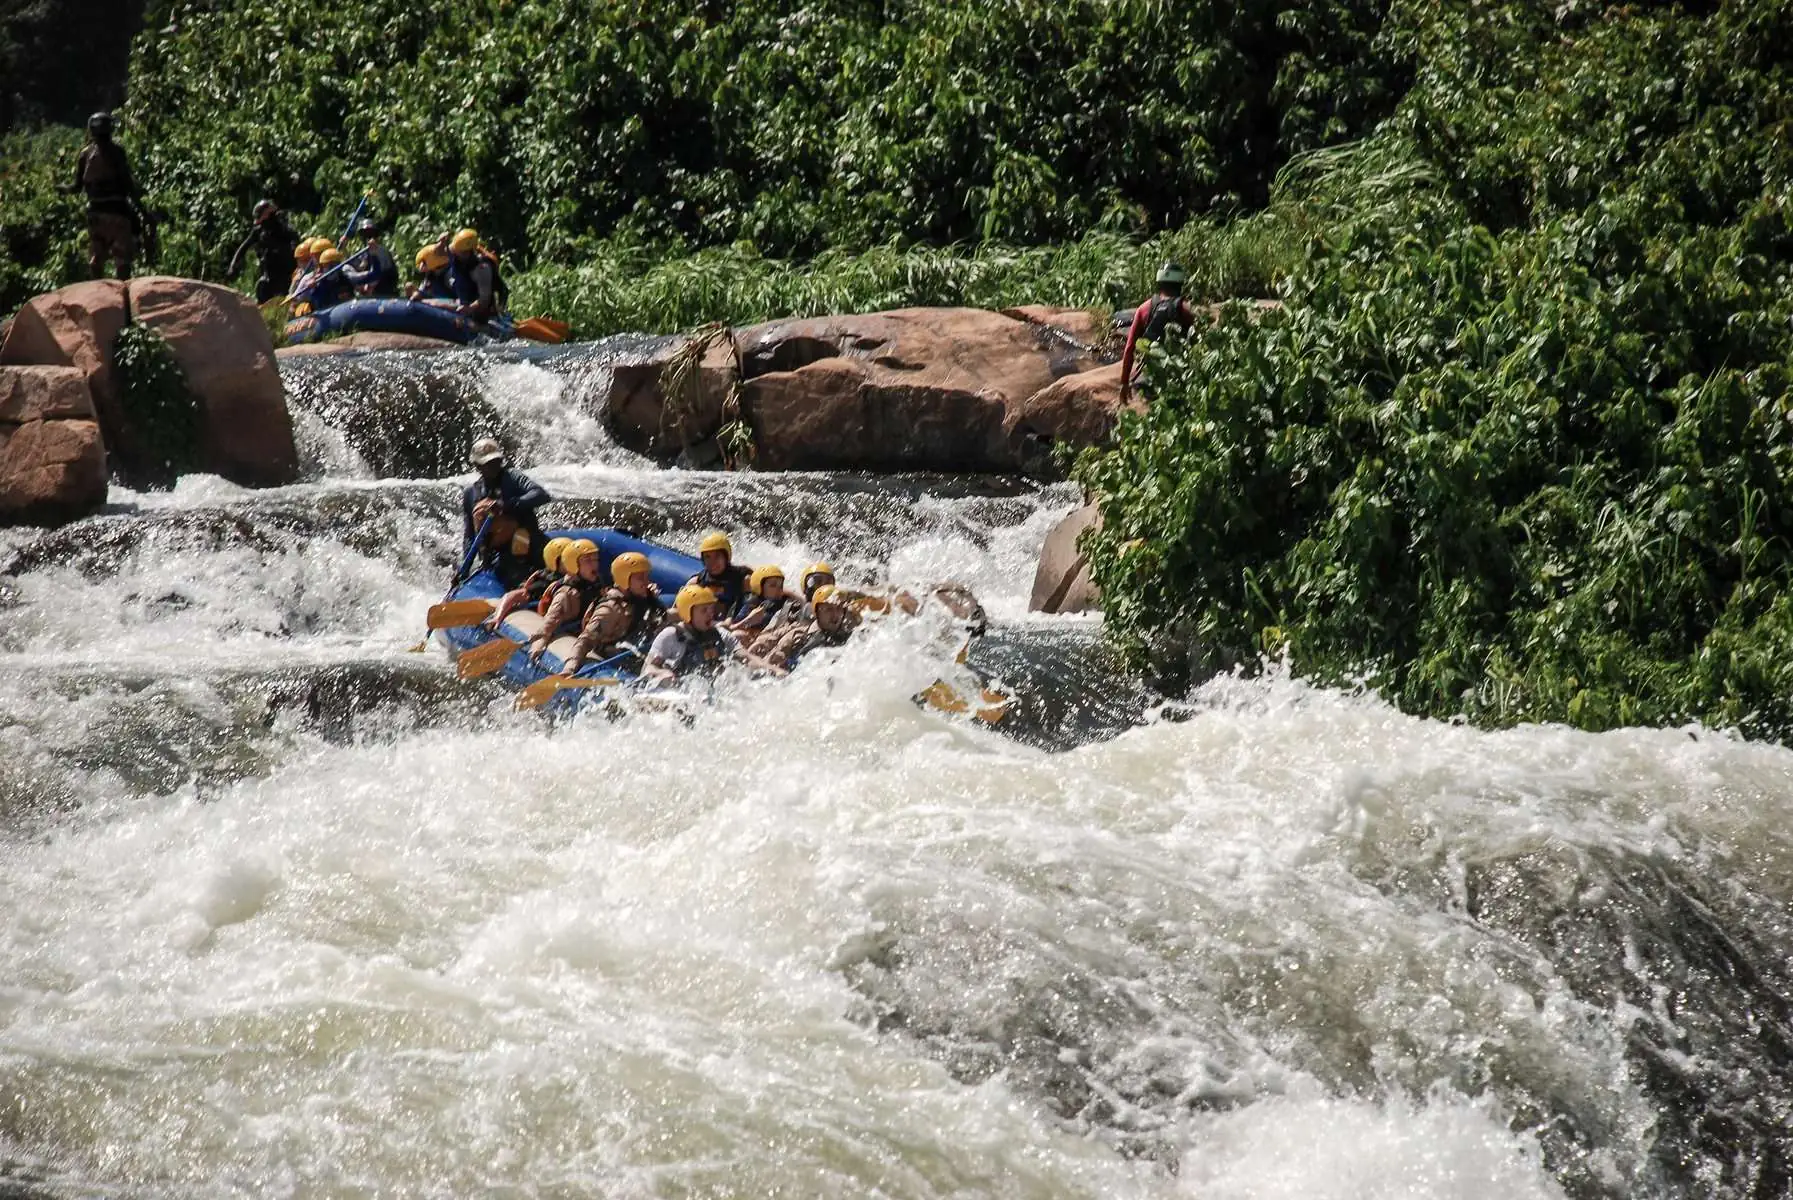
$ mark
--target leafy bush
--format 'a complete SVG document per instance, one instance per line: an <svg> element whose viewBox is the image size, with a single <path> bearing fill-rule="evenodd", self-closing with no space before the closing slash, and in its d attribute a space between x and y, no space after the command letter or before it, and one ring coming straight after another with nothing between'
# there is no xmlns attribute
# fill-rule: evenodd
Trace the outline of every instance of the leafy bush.
<svg viewBox="0 0 1793 1200"><path fill-rule="evenodd" d="M1273 171L1291 154L1359 133L1394 107L1405 69L1378 42L1387 0L1192 1L1079 0L1063 5L967 6L942 0L835 0L807 5L567 5L555 0L448 0L424 6L393 0L321 0L299 15L272 0L160 0L135 48L129 112L149 178L214 260L260 195L340 223L366 188L409 240L469 222L516 260L576 264L617 231L628 241L700 247L748 241L766 255L807 257L825 248L993 240L1030 244L1076 236L1100 226L1140 233L1180 226L1196 215L1260 204Z"/></svg>
<svg viewBox="0 0 1793 1200"><path fill-rule="evenodd" d="M137 461L125 464L129 475L147 482L169 484L180 474L198 469L202 434L200 408L166 340L154 328L135 322L125 325L114 342L113 357L121 404L131 428Z"/></svg>
<svg viewBox="0 0 1793 1200"><path fill-rule="evenodd" d="M1257 321L1235 311L1181 349L1156 351L1148 365L1158 398L1148 413L1124 418L1113 450L1082 457L1077 474L1102 500L1106 523L1090 544L1112 631L1135 654L1166 638L1199 647L1215 666L1274 651L1317 680L1366 681L1411 710L1488 721L1561 720L1592 728L1697 719L1783 739L1793 734L1793 665L1782 650L1793 630L1793 505L1782 482L1793 468L1788 371L1793 359L1793 296L1784 123L1793 99L1787 67L1766 58L1755 39L1788 30L1785 2L1713 13L1562 10L1566 29L1526 6L1433 5L1416 88L1386 131L1301 178L1317 213L1302 262L1284 282L1285 311Z"/></svg>

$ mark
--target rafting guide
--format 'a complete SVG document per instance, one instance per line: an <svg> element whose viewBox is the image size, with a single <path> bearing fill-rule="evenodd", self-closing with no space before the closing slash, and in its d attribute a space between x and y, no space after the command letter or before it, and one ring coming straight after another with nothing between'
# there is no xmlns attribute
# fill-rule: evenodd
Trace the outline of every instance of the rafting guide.
<svg viewBox="0 0 1793 1200"><path fill-rule="evenodd" d="M95 112L87 121L87 143L77 155L73 182L62 189L66 194L85 194L87 202L87 226L89 242L89 277L103 278L108 260L114 265L118 279L130 278L133 262L145 239L153 233L152 217L142 206L141 190L132 173L125 150L113 140L115 120L110 112Z"/></svg>
<svg viewBox="0 0 1793 1200"><path fill-rule="evenodd" d="M473 551L477 537L481 568L491 568L507 587L515 587L543 565L543 535L535 510L551 499L547 491L524 474L507 465L503 449L495 439L486 436L473 443L468 460L479 475L463 492L463 556Z"/></svg>

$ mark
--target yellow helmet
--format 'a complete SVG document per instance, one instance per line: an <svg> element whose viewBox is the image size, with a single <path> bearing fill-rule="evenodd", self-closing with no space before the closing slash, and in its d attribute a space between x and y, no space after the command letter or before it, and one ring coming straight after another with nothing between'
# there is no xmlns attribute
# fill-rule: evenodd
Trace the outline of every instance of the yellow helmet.
<svg viewBox="0 0 1793 1200"><path fill-rule="evenodd" d="M335 266L343 262L344 258L343 254L333 246L326 248L317 256L319 265L327 268Z"/></svg>
<svg viewBox="0 0 1793 1200"><path fill-rule="evenodd" d="M547 570L554 571L560 571L560 556L565 547L572 543L572 539L564 536L549 539L544 549L544 564Z"/></svg>
<svg viewBox="0 0 1793 1200"><path fill-rule="evenodd" d="M719 603L715 593L710 589L699 584L689 583L681 588L675 599L675 608L681 621L688 623L692 620L692 613L695 608L702 605L714 605Z"/></svg>
<svg viewBox="0 0 1793 1200"><path fill-rule="evenodd" d="M621 589L627 589L633 577L637 575L651 572L651 565L644 553L631 551L618 555L611 564L611 575L614 586Z"/></svg>
<svg viewBox="0 0 1793 1200"><path fill-rule="evenodd" d="M845 601L837 597L838 589L833 584L825 584L816 588L810 599L811 607L818 607L824 605L831 605L844 608Z"/></svg>
<svg viewBox="0 0 1793 1200"><path fill-rule="evenodd" d="M480 240L477 231L471 228L463 228L454 235L449 243L449 249L454 253L470 253L478 248Z"/></svg>
<svg viewBox="0 0 1793 1200"><path fill-rule="evenodd" d="M781 568L775 565L768 565L755 568L749 578L749 589L756 596L764 596L764 585L768 580L777 579L782 583L784 579L784 574Z"/></svg>
<svg viewBox="0 0 1793 1200"><path fill-rule="evenodd" d="M562 573L570 575L576 573L583 558L589 555L599 555L599 547L589 539L580 538L569 542L561 551Z"/></svg>
<svg viewBox="0 0 1793 1200"><path fill-rule="evenodd" d="M700 554L718 551L728 554L732 557L732 543L726 534L719 531L710 531L703 536L699 546Z"/></svg>
<svg viewBox="0 0 1793 1200"><path fill-rule="evenodd" d="M836 573L828 562L818 561L810 565L805 571L802 578L802 585L806 592L811 591L811 579L817 575L827 575L831 581Z"/></svg>
<svg viewBox="0 0 1793 1200"><path fill-rule="evenodd" d="M317 243L319 239L313 238L306 238L301 241L295 250L295 258L302 260L307 260L315 258L319 249Z"/></svg>
<svg viewBox="0 0 1793 1200"><path fill-rule="evenodd" d="M430 273L442 270L449 262L449 256L434 243L421 248L416 255L416 268L419 273Z"/></svg>

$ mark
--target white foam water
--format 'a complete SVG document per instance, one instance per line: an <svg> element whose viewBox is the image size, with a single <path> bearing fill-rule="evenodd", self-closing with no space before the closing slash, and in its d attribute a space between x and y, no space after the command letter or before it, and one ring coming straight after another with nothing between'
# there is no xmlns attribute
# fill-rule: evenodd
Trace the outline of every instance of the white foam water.
<svg viewBox="0 0 1793 1200"><path fill-rule="evenodd" d="M1376 699L1316 689L1280 674L1219 680L1122 735L1052 754L912 702L953 652L922 623L883 622L780 683L730 676L694 714L588 711L567 722L515 712L502 688L453 683L445 654L404 653L456 547L452 483L324 481L255 494L196 479L55 535L0 534L11 568L0 652L0 1186L51 1196L1125 1196L1326 1199L1739 1196L1771 1183L1779 984L1793 926L1793 753L1692 729L1586 734L1551 727L1492 732L1406 717ZM849 577L968 581L1001 623L1020 624L1039 541L1077 495L1061 485L994 499L935 489L866 501L863 481L660 472L601 454L540 469L557 496L661 512L675 542L731 513L742 558L798 567L827 556ZM560 446L598 436L507 366L486 383ZM1699 1140L1697 1104L1770 1130L1722 1148ZM310 689L309 709L257 702L287 686ZM423 680L467 700L446 710L424 704ZM1663 1071L1703 1098L1674 1099Z"/></svg>

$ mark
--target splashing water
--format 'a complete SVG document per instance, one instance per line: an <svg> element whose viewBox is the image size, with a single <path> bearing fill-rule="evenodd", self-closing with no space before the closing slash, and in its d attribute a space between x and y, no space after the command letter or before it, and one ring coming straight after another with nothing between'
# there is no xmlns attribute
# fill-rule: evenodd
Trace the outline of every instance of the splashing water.
<svg viewBox="0 0 1793 1200"><path fill-rule="evenodd" d="M310 377L310 483L256 494L193 478L171 493L118 494L110 511L62 531L1 536L0 963L0 1190L27 1195L733 1195L1350 1197L1749 1197L1785 1194L1793 1097L1793 754L1692 729L1585 734L1536 726L1497 734L1405 717L1375 699L1314 689L1283 676L1216 680L1163 707L1101 657L1091 621L1025 615L1034 555L1075 490L1003 481L659 472L607 444L586 383L561 365L464 352L425 367L452 397L473 396L557 498L550 522L616 521L682 545L711 524L731 529L745 561L833 559L849 579L970 583L997 622L988 661L1002 679L1071 713L1048 738L1014 737L915 706L910 697L951 664L920 625L882 624L781 683L729 678L689 725L669 713L551 722L513 711L500 688L454 681L441 654L405 654L453 556L459 521L453 460L420 478L374 479L388 435L345 430L347 412L375 412L410 445L455 444L470 419L418 391L412 356L381 355Z"/></svg>

